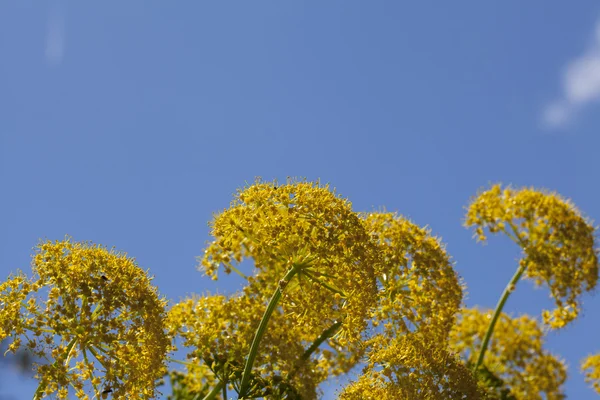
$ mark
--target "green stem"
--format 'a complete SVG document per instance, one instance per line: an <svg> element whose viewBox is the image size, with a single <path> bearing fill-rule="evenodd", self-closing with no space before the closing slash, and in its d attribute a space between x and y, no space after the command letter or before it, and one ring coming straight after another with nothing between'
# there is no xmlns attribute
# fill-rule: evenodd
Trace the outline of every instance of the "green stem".
<svg viewBox="0 0 600 400"><path fill-rule="evenodd" d="M475 372L483 364L483 360L493 333L496 323L500 316L504 306L509 296L514 290L516 285L527 268L521 264L504 290L495 310L494 314L484 338L480 352L476 363L474 367ZM519 230L512 221L506 221L511 228L512 234L503 227L502 231L524 250L527 248L527 242L523 240L519 234Z"/></svg>
<svg viewBox="0 0 600 400"><path fill-rule="evenodd" d="M514 241L524 249L527 245L527 243L522 239L520 235L517 227L510 221L508 221L509 226L510 226L513 233L514 233L514 237L507 232L505 228L502 230ZM531 232L531 228L530 226L530 230Z"/></svg>
<svg viewBox="0 0 600 400"><path fill-rule="evenodd" d="M223 261L223 265L224 264L229 268L240 276L244 279L248 280L248 277L244 274L237 268L232 264L229 262Z"/></svg>
<svg viewBox="0 0 600 400"><path fill-rule="evenodd" d="M55 331L51 329L47 328L43 328L43 329L36 327L27 325L23 325L23 328L28 330L32 332L36 332L37 331L47 333L54 333Z"/></svg>
<svg viewBox="0 0 600 400"><path fill-rule="evenodd" d="M311 355L324 341L328 339L341 327L342 323L341 321L337 321L324 331L322 333L311 345L303 354L301 358L302 361L305 361L309 359Z"/></svg>
<svg viewBox="0 0 600 400"><path fill-rule="evenodd" d="M294 264L286 274L283 279L283 284L275 290L256 331L254 336L248 356L246 360L240 387L239 398L244 398L248 389L252 367L257 355L260 342L266 331L268 322L278 303L282 295L282 288L295 276L298 271L298 266Z"/></svg>
<svg viewBox="0 0 600 400"><path fill-rule="evenodd" d="M91 319L93 321L95 321L99 314L102 310L103 308L103 304L99 304L95 309L92 314Z"/></svg>
<svg viewBox="0 0 600 400"><path fill-rule="evenodd" d="M94 382L94 373L92 368L90 371L91 372L92 380L91 380L94 391L96 394L96 396L99 392L99 391L96 384ZM89 360L87 356L87 352L85 347L83 347L82 350L83 357L86 363L86 364L90 364Z"/></svg>
<svg viewBox="0 0 600 400"><path fill-rule="evenodd" d="M301 364L307 361L314 352L316 350L320 347L321 344L334 335L337 330L341 327L342 323L341 321L336 321L332 325L322 332L319 336L305 351L300 358L295 364L291 370L287 375L287 380L294 376Z"/></svg>
<svg viewBox="0 0 600 400"><path fill-rule="evenodd" d="M343 298L347 298L346 294L342 291L323 281L316 277L315 277L308 269L304 271L304 275L306 276L312 281L324 287L334 293L340 294Z"/></svg>
<svg viewBox="0 0 600 400"><path fill-rule="evenodd" d="M107 371L110 369L102 360L102 356L98 354L94 347L90 346L88 348L92 354L98 361Z"/></svg>
<svg viewBox="0 0 600 400"><path fill-rule="evenodd" d="M88 297L84 295L82 295L82 301L80 317L80 323L83 323L83 315L88 304Z"/></svg>
<svg viewBox="0 0 600 400"><path fill-rule="evenodd" d="M481 349L479 353L477 361L474 367L475 372L482 365L484 357L496 324L502 312L504 306L510 294L513 292L516 285L527 268L524 266L519 266L519 267L504 290L495 310L494 314L484 338Z"/></svg>
<svg viewBox="0 0 600 400"><path fill-rule="evenodd" d="M68 366L73 355L75 349L75 345L76 341L74 338L69 345L68 349L67 350L67 357L65 361L65 366Z"/></svg>
<svg viewBox="0 0 600 400"><path fill-rule="evenodd" d="M219 381L215 387L205 396L203 400L213 400L221 390L224 384L223 381ZM200 394L199 394L193 399L196 400L200 400Z"/></svg>
<svg viewBox="0 0 600 400"><path fill-rule="evenodd" d="M188 366L193 366L197 365L192 362L188 362L175 359L168 356L167 361L183 365Z"/></svg>

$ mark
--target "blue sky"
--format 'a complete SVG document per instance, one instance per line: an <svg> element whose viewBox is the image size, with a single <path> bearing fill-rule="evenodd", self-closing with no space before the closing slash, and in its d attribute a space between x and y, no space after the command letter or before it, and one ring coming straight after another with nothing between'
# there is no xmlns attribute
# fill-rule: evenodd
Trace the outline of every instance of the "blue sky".
<svg viewBox="0 0 600 400"><path fill-rule="evenodd" d="M493 306L515 269L518 250L500 237L484 247L477 244L462 224L465 205L480 187L495 182L546 187L571 198L591 219L600 220L599 158L600 136L600 5L595 1L414 2L341 0L324 2L276 1L217 2L132 0L96 2L9 0L0 3L0 144L0 272L3 277L18 268L29 270L31 249L40 238L90 240L126 251L154 274L160 291L170 299L217 288L236 289L224 281L216 285L195 270L196 260L208 238L207 222L213 213L227 206L235 189L259 176L269 179L296 176L329 182L360 211L384 206L396 210L442 237L468 287L467 305ZM584 316L565 330L549 336L548 348L562 355L570 365L567 395L576 399L595 398L578 371L579 360L591 351L600 351L596 336L600 328L600 298L586 295ZM548 291L523 282L505 310L537 314L549 304ZM24 384L3 393L19 391L19 398L30 398L35 387ZM331 386L326 397L333 398Z"/></svg>

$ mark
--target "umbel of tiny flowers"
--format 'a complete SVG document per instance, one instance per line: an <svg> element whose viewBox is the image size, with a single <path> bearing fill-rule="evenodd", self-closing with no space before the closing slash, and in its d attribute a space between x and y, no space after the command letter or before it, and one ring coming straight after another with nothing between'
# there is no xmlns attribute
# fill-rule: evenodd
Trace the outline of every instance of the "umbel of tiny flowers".
<svg viewBox="0 0 600 400"><path fill-rule="evenodd" d="M201 265L206 274L216 280L218 268L223 267L226 273L234 271L248 277L235 266L245 258L253 259L255 270L250 282L261 282L253 288L266 298L270 298L278 288L286 288L280 304L285 312L314 333L319 334L336 321L344 320L338 334L349 342L358 341L367 321L370 308L375 304L377 289L374 271L380 261L379 254L362 221L352 209L349 201L338 196L327 186L322 186L318 183L291 181L284 185L259 181L239 191L228 209L215 216L211 224L211 234L215 239L206 249Z"/></svg>
<svg viewBox="0 0 600 400"><path fill-rule="evenodd" d="M206 250L201 264L206 274L216 280L218 269L222 266L227 274L234 271L249 280L245 292L262 300L266 304L250 345L239 390L240 397L247 396L253 364L271 318L280 312L303 330L302 340L309 337L308 344L315 340L319 345L325 342L340 355L333 358L344 364L355 357L347 357L339 346L349 348L359 342L377 298L375 271L380 261L378 249L368 233L364 223L352 209L350 203L337 195L326 186L315 183L290 181L284 185L259 181L238 192L229 208L216 216L211 224L213 241ZM252 259L255 268L253 276L248 276L237 267L244 257ZM325 331L329 336L323 337Z"/></svg>
<svg viewBox="0 0 600 400"><path fill-rule="evenodd" d="M591 383L595 391L600 395L600 354L595 354L589 356L584 359L581 365L581 369L585 375L585 380L587 383Z"/></svg>
<svg viewBox="0 0 600 400"><path fill-rule="evenodd" d="M585 291L590 291L595 287L598 277L598 259L594 233L595 229L589 221L583 217L571 202L562 198L556 194L527 188L516 190L508 187L503 190L500 185L494 185L489 190L481 192L472 202L468 208L465 224L469 227L474 225L477 238L482 241L486 240L485 230L491 233L503 232L522 248L523 256L515 273L501 296L484 339L474 369L478 368L482 365L485 353L496 323L507 300L522 276L532 279L538 285L545 285L549 288L557 308L552 311L544 310L542 314L544 323L553 328L561 328L577 317L580 307L579 297Z"/></svg>
<svg viewBox="0 0 600 400"><path fill-rule="evenodd" d="M476 400L485 398L485 393L469 369L454 355L447 350L444 343L440 343L435 336L430 336L431 331L419 330L390 339L380 334L371 340L371 349L366 366L361 376L343 389L339 398L343 400L361 400L366 399L389 400L410 400L414 399L433 400L443 399L447 400L462 399Z"/></svg>
<svg viewBox="0 0 600 400"><path fill-rule="evenodd" d="M246 357L256 336L255 334L264 314L266 300L245 291L228 296L220 295L208 295L186 299L173 306L169 312L168 325L181 340L180 349L187 349L187 370L182 379L190 393L207 395L210 388L218 387L223 391L234 389L240 394ZM307 351L310 347L310 338L304 331L302 326L295 324L293 319L286 317L279 308L275 308L269 318L269 326L262 335L249 380L246 397L258 397L278 398L276 394L285 395L291 399L295 393L301 393L303 399L317 398L317 385L329 376L330 371L320 358L311 356L320 354L318 349Z"/></svg>
<svg viewBox="0 0 600 400"><path fill-rule="evenodd" d="M342 391L340 398L346 400L361 399L476 399L483 398L484 394L473 374L448 348L448 335L462 300L462 286L442 243L425 229L394 213L378 212L361 215L377 246L383 260L375 269L379 287L377 307L372 312L372 329L368 332L364 345L367 357L366 366L357 381L353 382Z"/></svg>
<svg viewBox="0 0 600 400"><path fill-rule="evenodd" d="M0 339L11 337L13 341L8 350L15 351L24 343L41 362L35 365L36 375L40 382L33 399L37 399L55 394L58 399L65 399L72 393L83 399L106 397L109 393L115 398L151 398L156 395L155 384L165 373L165 360L170 342L165 329L165 300L161 299L147 274L125 255L94 244L74 242L67 240L41 243L36 249L32 262L33 276L30 280L22 274L16 275L0 286Z"/></svg>
<svg viewBox="0 0 600 400"><path fill-rule="evenodd" d="M462 301L462 286L442 243L425 229L420 227L395 213L377 212L362 215L368 229L377 244L382 261L377 267L376 275L378 279L378 303L373 312L372 321L376 326L382 325L387 337L394 337L426 326L429 331L436 331L437 340L445 341Z"/></svg>
<svg viewBox="0 0 600 400"><path fill-rule="evenodd" d="M502 392L507 392L516 400L564 400L563 385L567 377L566 365L561 359L544 349L545 335L537 320L526 315L513 318L503 312L498 319L493 336L490 341L484 360L485 369L478 371L481 379L492 376L498 379L493 386L489 384L490 396L502 398ZM461 310L457 322L450 333L450 348L461 355L468 365L474 365L492 317L492 311L484 311L469 308Z"/></svg>
<svg viewBox="0 0 600 400"><path fill-rule="evenodd" d="M462 299L462 287L442 244L424 229L393 213L355 214L348 203L317 183L289 182L285 185L259 182L238 192L230 208L217 215L211 225L215 241L210 244L202 261L206 274L216 279L217 269L222 265L227 273L234 271L249 281L242 294L230 297L209 295L183 301L171 308L169 322L173 335L183 338L183 345L193 349L189 355L188 372L202 370L201 376L177 375L178 379L203 394L210 385L226 394L228 387L234 388L242 398L257 395L250 380L266 379L269 396L274 396L273 382L282 382L294 388L306 398L315 398L317 384L330 376L348 371L374 342L359 340L368 317L374 325L383 324L386 337L390 338L421 329L427 332L429 340L438 342L440 355ZM253 258L256 269L249 277L236 266L245 257ZM242 373L239 360L248 353ZM202 369L199 363L208 361L209 368ZM225 364L215 363L216 359L227 360ZM208 396L216 396L219 391L211 391ZM325 343L327 348L322 350L318 347Z"/></svg>

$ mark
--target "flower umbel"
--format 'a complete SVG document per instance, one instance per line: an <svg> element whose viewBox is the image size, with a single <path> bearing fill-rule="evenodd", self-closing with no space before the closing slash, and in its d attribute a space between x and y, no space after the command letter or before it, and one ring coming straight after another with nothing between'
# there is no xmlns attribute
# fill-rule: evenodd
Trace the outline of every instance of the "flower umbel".
<svg viewBox="0 0 600 400"><path fill-rule="evenodd" d="M373 320L375 324L383 324L387 336L392 337L422 328L436 331L437 339L442 341L446 339L462 300L462 288L448 256L439 240L430 235L428 231L394 213L371 213L363 215L366 224L378 245L383 261L379 264L376 273L380 287L378 307L374 311Z"/></svg>
<svg viewBox="0 0 600 400"><path fill-rule="evenodd" d="M581 370L585 373L585 381L591 384L597 393L600 394L600 354L597 354L588 356L584 359L581 366Z"/></svg>
<svg viewBox="0 0 600 400"><path fill-rule="evenodd" d="M519 400L558 400L564 398L562 386L566 379L566 367L563 361L543 349L544 335L536 320L527 316L512 318L503 313L496 324L495 333L490 342L489 348L485 355L483 364L488 370L505 383L514 397ZM493 312L483 312L476 309L463 309L457 323L451 332L450 339L451 348L462 355L470 365L474 364Z"/></svg>
<svg viewBox="0 0 600 400"><path fill-rule="evenodd" d="M149 277L127 256L96 245L67 241L40 243L33 258L33 280L27 281L21 275L9 280L0 294L1 318L0 324L4 334L12 336L16 343L26 340L26 345L35 356L47 362L36 365L36 375L41 382L34 398L44 397L56 393L57 398L67 398L71 389L78 398L102 397L102 392L111 393L114 398L151 398L155 396L155 383L165 372L165 358L169 345L164 323L166 302L160 298ZM6 321L12 321L13 327L8 333Z"/></svg>
<svg viewBox="0 0 600 400"><path fill-rule="evenodd" d="M8 280L0 284L0 341L12 336L14 339L13 343L8 347L14 354L20 345L21 340L20 337L25 331L28 322L23 317L23 308L27 297L30 292L38 289L38 285L34 285L21 271L14 276L10 276Z"/></svg>
<svg viewBox="0 0 600 400"><path fill-rule="evenodd" d="M315 337L337 321L344 321L337 336L347 342L356 342L365 328L370 308L376 303L376 288L374 270L379 260L375 245L370 239L362 220L352 211L350 203L336 195L326 186L304 182L293 182L279 186L274 183L258 182L237 193L230 207L215 217L211 225L215 241L209 245L201 262L207 274L216 279L218 267L222 265L226 272L237 271L236 265L244 258L251 258L257 271L249 280L248 290L266 299L278 286L285 289L281 304L285 314L293 318ZM292 282L281 281L289 268L297 268L298 272Z"/></svg>
<svg viewBox="0 0 600 400"><path fill-rule="evenodd" d="M580 309L579 297L583 291L590 291L595 287L598 277L598 259L595 247L594 227L583 217L571 202L562 198L556 194L530 189L515 190L509 187L502 190L500 186L495 184L492 188L479 194L469 206L466 218L466 226L475 226L475 233L481 241L486 239L484 228L491 233L504 232L523 249L523 257L520 261L519 268L538 285L547 284L556 304L556 309L552 311L545 310L542 315L544 322L553 328L561 328L577 317Z"/></svg>
<svg viewBox="0 0 600 400"><path fill-rule="evenodd" d="M394 338L391 342L382 336L374 338L367 366L358 380L345 387L340 396L341 400L361 400L365 399L382 400L406 400L417 399L432 400L445 399L449 400L458 399L470 399L475 400L483 398L483 394L470 370L455 356L446 350L444 344L437 341L435 337L428 336L427 332L416 331ZM379 343L378 338L384 339Z"/></svg>
<svg viewBox="0 0 600 400"><path fill-rule="evenodd" d="M168 323L173 335L177 334L183 340L181 346L190 350L187 356L190 363L184 376L189 380L194 379L199 383L194 385L198 394L203 387L214 387L217 382L227 382L229 389L234 389L239 392L244 359L250 348L255 330L265 306L264 302L258 297L240 293L229 296L217 295L209 295L182 300L169 311ZM275 310L271 317L269 326L260 344L258 355L254 364L252 380L254 385L253 394L273 398L279 398L275 394L285 390L300 393L302 398L310 399L317 397L317 385L328 377L329 371L321 369L317 358L302 359L308 337L302 327L283 315L280 310Z"/></svg>

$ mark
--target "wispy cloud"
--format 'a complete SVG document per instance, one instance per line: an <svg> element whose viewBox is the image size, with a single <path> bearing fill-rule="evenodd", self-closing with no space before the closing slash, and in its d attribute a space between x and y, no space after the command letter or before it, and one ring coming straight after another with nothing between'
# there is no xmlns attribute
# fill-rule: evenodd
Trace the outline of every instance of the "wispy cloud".
<svg viewBox="0 0 600 400"><path fill-rule="evenodd" d="M50 66L57 66L62 63L65 51L65 15L64 8L56 4L50 11L46 35L45 54L46 60Z"/></svg>
<svg viewBox="0 0 600 400"><path fill-rule="evenodd" d="M547 105L544 110L542 118L545 125L552 128L560 127L570 122L577 112L586 105L596 100L600 99L600 19L596 24L593 41L583 54L569 63L566 68L562 80L562 84L563 92L561 98Z"/></svg>

